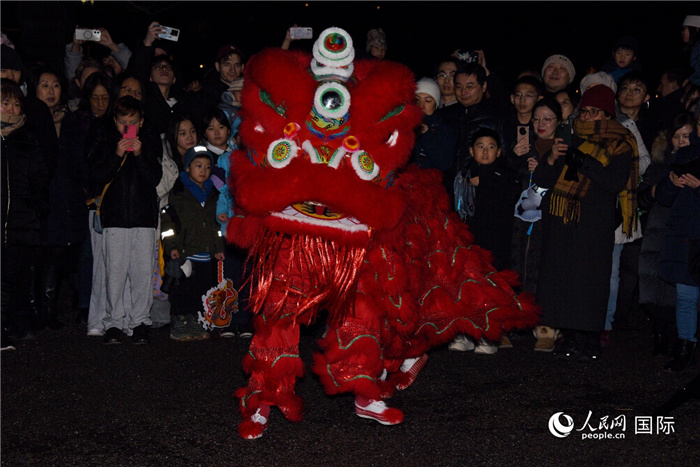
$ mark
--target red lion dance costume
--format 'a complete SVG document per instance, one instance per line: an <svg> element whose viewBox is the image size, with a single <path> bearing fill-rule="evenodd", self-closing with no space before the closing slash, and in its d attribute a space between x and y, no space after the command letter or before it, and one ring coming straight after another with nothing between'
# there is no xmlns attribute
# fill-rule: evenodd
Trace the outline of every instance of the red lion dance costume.
<svg viewBox="0 0 700 467"><path fill-rule="evenodd" d="M531 296L516 296L511 288L518 283L515 272L493 270L490 253L473 244L472 235L451 208L438 171L424 170L406 164L414 142L414 130L423 115L414 103L415 81L411 71L401 64L377 60L355 61L351 37L340 28L329 28L316 40L312 57L302 52L268 49L251 58L245 70L240 133L244 149L234 152L230 163L237 213L228 225L227 240L249 249L252 268L251 303L256 331L242 366L250 375L248 386L237 390L243 419L238 433L249 440L263 435L271 406L276 405L289 420L300 421L304 403L295 392L296 379L305 373L299 354L300 326L311 323L326 309L328 329L320 342L322 352L315 355L313 367L328 394L354 393L357 414L391 426L404 420L400 410L384 406L382 399L411 384L425 363L429 348L451 341L458 332L496 340L504 330L535 325L539 314Z"/></svg>

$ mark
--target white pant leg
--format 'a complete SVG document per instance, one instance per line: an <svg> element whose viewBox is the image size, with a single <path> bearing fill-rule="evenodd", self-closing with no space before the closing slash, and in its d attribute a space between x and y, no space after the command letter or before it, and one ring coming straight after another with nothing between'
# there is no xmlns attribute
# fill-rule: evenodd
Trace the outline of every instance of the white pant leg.
<svg viewBox="0 0 700 467"><path fill-rule="evenodd" d="M89 210L89 228L93 260L92 269L92 280L88 319L87 325L88 329L97 329L104 330L104 325L103 321L105 317L106 303L105 276L105 266L103 252L103 234L96 233L93 227L93 218L95 214L95 210Z"/></svg>
<svg viewBox="0 0 700 467"><path fill-rule="evenodd" d="M124 299L124 293L126 288L131 252L130 229L120 228L105 228L102 235L103 239L102 249L104 258L105 270L106 310L103 321L105 330L114 327L122 330L126 327L125 319L126 315Z"/></svg>
<svg viewBox="0 0 700 467"><path fill-rule="evenodd" d="M129 230L131 234L130 251L130 258L128 274L131 296L131 302L126 311L129 332L141 324L151 325L150 312L153 301L153 276L155 264L154 250L155 246L155 228L133 228Z"/></svg>

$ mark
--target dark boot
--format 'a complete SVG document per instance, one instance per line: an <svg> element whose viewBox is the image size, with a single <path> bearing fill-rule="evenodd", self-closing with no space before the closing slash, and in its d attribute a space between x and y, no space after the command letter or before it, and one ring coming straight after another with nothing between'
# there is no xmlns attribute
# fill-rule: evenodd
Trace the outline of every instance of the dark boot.
<svg viewBox="0 0 700 467"><path fill-rule="evenodd" d="M668 355L669 353L670 342L668 336L668 327L667 322L654 317L651 318L652 324L653 341L652 356Z"/></svg>
<svg viewBox="0 0 700 467"><path fill-rule="evenodd" d="M663 368L664 371L675 372L682 372L688 367L695 364L695 359L694 352L696 343L688 340L678 339L675 344L672 355L673 359L666 364Z"/></svg>

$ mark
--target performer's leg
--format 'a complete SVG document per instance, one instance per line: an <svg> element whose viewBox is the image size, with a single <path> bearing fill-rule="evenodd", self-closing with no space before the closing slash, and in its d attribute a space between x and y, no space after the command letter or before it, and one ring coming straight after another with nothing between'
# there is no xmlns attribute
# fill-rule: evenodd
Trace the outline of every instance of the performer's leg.
<svg viewBox="0 0 700 467"><path fill-rule="evenodd" d="M329 330L319 343L325 352L314 355L313 370L319 377L327 393L332 394L351 392L355 394L355 408L358 416L375 420L386 425L393 425L403 422L403 413L397 409L387 407L381 399L382 391L380 378L384 370L379 322L376 313L361 295L357 301L353 316L347 318L337 326L331 319Z"/></svg>
<svg viewBox="0 0 700 467"><path fill-rule="evenodd" d="M262 316L257 316L254 321L255 331L248 353L243 362L243 369L251 375L247 387L240 388L236 393L240 400L240 410L244 420L239 427L239 434L246 439L253 439L261 436L266 426L270 406L277 405L286 418L292 421L298 421L302 419L303 401L295 392L296 379L304 374L304 366L299 356L299 325L295 323L292 317L275 320L266 320L263 312Z"/></svg>

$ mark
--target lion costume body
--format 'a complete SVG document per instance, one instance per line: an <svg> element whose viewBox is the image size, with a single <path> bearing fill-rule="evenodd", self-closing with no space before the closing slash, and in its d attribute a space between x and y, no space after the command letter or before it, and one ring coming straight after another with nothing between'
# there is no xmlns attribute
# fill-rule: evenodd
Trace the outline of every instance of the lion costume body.
<svg viewBox="0 0 700 467"><path fill-rule="evenodd" d="M295 380L305 373L298 349L301 326L310 324L325 310L328 328L320 342L322 351L314 356L313 368L328 394L348 392L375 402L412 382L410 375L398 369L405 359L422 357L431 347L448 342L458 333L498 340L503 330L534 325L539 317L532 296L515 295L516 273L493 270L490 253L473 244L472 235L451 209L439 172L406 165L422 115L414 102L415 82L411 71L401 64L375 60L355 61L351 38L338 27L325 30L314 45L313 58L302 52L267 49L251 58L245 69L240 134L244 149L232 153L230 181L237 211L228 226L226 239L250 250L251 296L255 333L242 367L250 375L249 384L236 392L244 420L238 428L242 437L255 439L266 428L268 407L276 405L289 420L300 421L304 402L295 393ZM379 378L386 371L392 375L385 381Z"/></svg>

